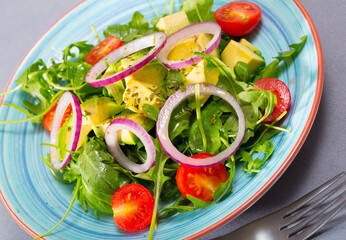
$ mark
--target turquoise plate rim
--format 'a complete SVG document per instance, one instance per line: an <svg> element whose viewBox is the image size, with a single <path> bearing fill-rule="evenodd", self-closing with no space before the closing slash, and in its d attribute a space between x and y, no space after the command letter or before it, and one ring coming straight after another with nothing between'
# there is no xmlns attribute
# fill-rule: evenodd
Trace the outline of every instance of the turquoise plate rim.
<svg viewBox="0 0 346 240"><path fill-rule="evenodd" d="M311 128L316 116L319 106L322 94L324 73L324 66L322 49L318 34L314 24L308 13L299 0L292 0L298 7L305 18L309 26L314 39L316 49L318 70L317 75L317 81L314 100L308 118L300 135L294 146L284 161L277 170L256 193L244 202L236 209L220 220L215 222L202 230L195 233L185 238L186 239L195 239L211 231L237 216L254 204L280 177L284 173L295 157L303 144ZM70 13L72 12L81 5L90 0L83 0L67 12L60 18L40 37L23 58L12 75L8 83L5 91L8 89L13 80L13 78L22 64L32 51L49 32L62 20ZM39 236L22 221L10 207L3 194L0 188L0 197L3 203L10 214L21 227L32 236ZM3 95L0 100L0 105L2 104L4 97Z"/></svg>

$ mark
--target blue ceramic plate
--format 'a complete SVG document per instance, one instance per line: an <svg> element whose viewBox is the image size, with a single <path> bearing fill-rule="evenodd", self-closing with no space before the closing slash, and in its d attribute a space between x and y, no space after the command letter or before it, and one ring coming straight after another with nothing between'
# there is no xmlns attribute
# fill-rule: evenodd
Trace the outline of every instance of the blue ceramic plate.
<svg viewBox="0 0 346 240"><path fill-rule="evenodd" d="M292 95L292 103L288 116L282 124L293 132L289 134L283 132L274 138L275 152L261 172L253 176L245 175L240 167L236 172L233 194L223 201L210 207L174 216L159 222L158 228L154 235L155 239L170 239L195 238L219 226L244 211L264 194L281 175L289 165L302 145L310 129L317 111L321 95L323 82L323 61L319 39L312 22L307 13L297 0L252 0L261 7L263 16L260 24L248 39L260 50L268 63L278 52L288 50L288 44L300 42L300 37L307 35L308 39L304 48L293 62L284 63L284 70L280 77L288 86ZM48 142L48 135L42 126L29 123L0 125L0 195L5 205L15 219L29 234L36 236L45 232L55 225L63 216L72 198L73 186L65 185L55 180L39 156L46 156L48 148L39 145ZM96 44L97 40L89 27L92 23L99 32L112 23L129 23L135 10L140 11L148 20L156 16L148 1L127 0L125 5L121 0L91 0L82 2L60 19L36 44L21 63L9 85L9 90L16 86L15 80L34 62L41 57L46 63L52 58L60 58L52 48L63 49L71 43L83 40ZM127 233L118 229L113 222L112 216L101 215L99 220L94 216L92 211L85 213L77 201L65 221L46 239L124 239L145 239L149 235L147 230L136 233ZM26 118L23 114L11 108L0 107L0 121ZM21 105L22 99L29 99L25 93L17 92L4 97L3 102ZM162 13L165 1L153 1L156 8ZM215 1L214 11L229 1ZM175 11L179 10L181 4L176 1Z"/></svg>

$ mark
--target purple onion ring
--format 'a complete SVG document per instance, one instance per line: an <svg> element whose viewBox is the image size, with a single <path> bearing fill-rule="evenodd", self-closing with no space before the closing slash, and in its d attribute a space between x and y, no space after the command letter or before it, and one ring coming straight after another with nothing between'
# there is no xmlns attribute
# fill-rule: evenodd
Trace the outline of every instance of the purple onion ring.
<svg viewBox="0 0 346 240"><path fill-rule="evenodd" d="M235 141L223 151L215 156L197 160L187 156L178 151L176 147L172 143L169 137L168 127L172 112L178 106L185 100L190 97L195 95L195 84L187 85L183 92L180 90L171 95L165 103L159 114L156 126L157 137L161 146L167 155L175 161L182 164L195 167L207 167L215 165L229 159L231 155L235 154L235 153L241 144L245 134L245 119L243 111L235 98L228 92L214 85L202 83L204 84L200 84L200 94L213 95L220 97L230 104L234 109L238 117L238 124L239 122L238 132Z"/></svg>
<svg viewBox="0 0 346 240"><path fill-rule="evenodd" d="M197 63L201 61L202 57L195 55L184 60L180 61L170 61L167 59L170 52L174 46L183 41L198 34L205 33L214 35L213 37L207 45L204 50L203 50L205 54L210 54L216 49L220 42L221 38L221 27L217 23L210 21L192 24L177 31L171 35L167 38L167 42L163 48L157 56L157 59L161 62L167 67L173 69L177 69L184 68Z"/></svg>
<svg viewBox="0 0 346 240"><path fill-rule="evenodd" d="M118 81L126 77L135 72L151 61L160 51L164 46L166 42L167 37L165 33L161 32L157 32L142 37L134 40L116 49L107 55L92 67L86 76L85 81L91 85L95 87L100 87L108 85ZM153 47L149 53L142 58L136 62L130 67L124 70L107 77L99 79L96 78L107 69L105 61L109 64L116 62L123 58L148 47Z"/></svg>
<svg viewBox="0 0 346 240"><path fill-rule="evenodd" d="M82 113L79 101L76 96L69 92L65 92L61 97L59 101L54 115L50 137L50 144L54 145L58 145L58 136L62 120L63 120L64 114L70 103L72 107L73 117L72 133L71 135L70 144L67 150L71 151L75 151L77 148L81 130L82 122ZM67 152L61 162L61 158L60 160L58 149L55 147L50 147L50 154L51 164L53 168L58 170L63 168L70 162L71 158L71 153Z"/></svg>
<svg viewBox="0 0 346 240"><path fill-rule="evenodd" d="M106 130L105 139L108 149L111 154L120 165L126 169L136 173L143 173L149 171L149 169L155 165L156 159L156 150L153 141L150 136L142 126L136 122L132 120L125 118L117 118L110 124ZM130 131L136 135L142 142L144 146L147 153L147 158L144 164L137 164L132 161L125 155L120 147L118 140L117 132L124 129Z"/></svg>

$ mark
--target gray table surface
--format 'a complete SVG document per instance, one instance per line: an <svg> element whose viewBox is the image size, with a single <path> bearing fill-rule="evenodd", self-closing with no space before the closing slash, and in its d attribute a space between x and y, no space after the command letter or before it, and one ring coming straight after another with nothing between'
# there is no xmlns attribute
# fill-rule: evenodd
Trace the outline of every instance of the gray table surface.
<svg viewBox="0 0 346 240"><path fill-rule="evenodd" d="M230 232L249 222L274 211L297 199L339 172L346 169L345 144L346 129L345 125L346 113L346 82L345 78L346 72L346 48L345 44L346 30L345 26L346 20L346 0L327 1L323 0L300 0L314 21L322 43L325 67L325 80L321 104L314 124L308 137L300 151L289 168L277 182L264 196L245 212L234 220L207 234L199 239L212 239ZM0 12L0 92L4 90L11 75L25 54L42 34L62 15L80 1L76 0L37 0L33 1L15 0L7 1L1 0ZM0 239L6 239L19 240L32 239L12 218L1 202L0 205ZM346 213L345 209L335 217L313 236L313 239L346 239Z"/></svg>

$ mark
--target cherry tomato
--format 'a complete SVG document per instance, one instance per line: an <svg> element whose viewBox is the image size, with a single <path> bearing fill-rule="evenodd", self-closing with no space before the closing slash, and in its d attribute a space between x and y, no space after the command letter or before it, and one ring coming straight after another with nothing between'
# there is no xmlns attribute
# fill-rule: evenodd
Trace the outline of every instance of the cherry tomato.
<svg viewBox="0 0 346 240"><path fill-rule="evenodd" d="M222 163L221 163L211 167L194 167L188 166L181 164L178 169L176 177L177 185L181 193L187 198L187 194L207 202L213 201L214 193L216 191L220 184L226 182L228 179L228 175L226 169ZM196 160L213 156L213 155L206 153L201 153L193 156Z"/></svg>
<svg viewBox="0 0 346 240"><path fill-rule="evenodd" d="M49 112L45 114L43 121L43 124L46 129L46 130L51 131L53 120L57 106L57 103ZM67 108L64 114L61 124L61 127L64 124L70 115L72 111L72 108L71 103Z"/></svg>
<svg viewBox="0 0 346 240"><path fill-rule="evenodd" d="M112 204L114 223L120 228L127 231L137 231L143 229L148 226L151 222L152 217L154 208L154 199L151 193L146 188L139 184L127 184L122 187L113 195L111 204Z"/></svg>
<svg viewBox="0 0 346 240"><path fill-rule="evenodd" d="M93 66L109 53L123 45L121 41L114 36L110 36L108 37L102 41L92 49L90 51L87 55L85 59L86 60L84 61Z"/></svg>
<svg viewBox="0 0 346 240"><path fill-rule="evenodd" d="M263 78L255 82L255 86L259 86L258 87L263 90L267 90L276 95L277 99L277 104L274 105L274 109L272 113L265 119L262 121L267 123L272 122L278 118L282 113L288 109L291 101L291 97L290 92L288 88L284 82L275 78Z"/></svg>
<svg viewBox="0 0 346 240"><path fill-rule="evenodd" d="M224 32L231 36L240 37L245 35L249 33L256 27L260 20L261 16L261 10L259 6L250 2L239 1L235 2L231 2L221 7L215 11L214 16L217 22L221 27Z"/></svg>

